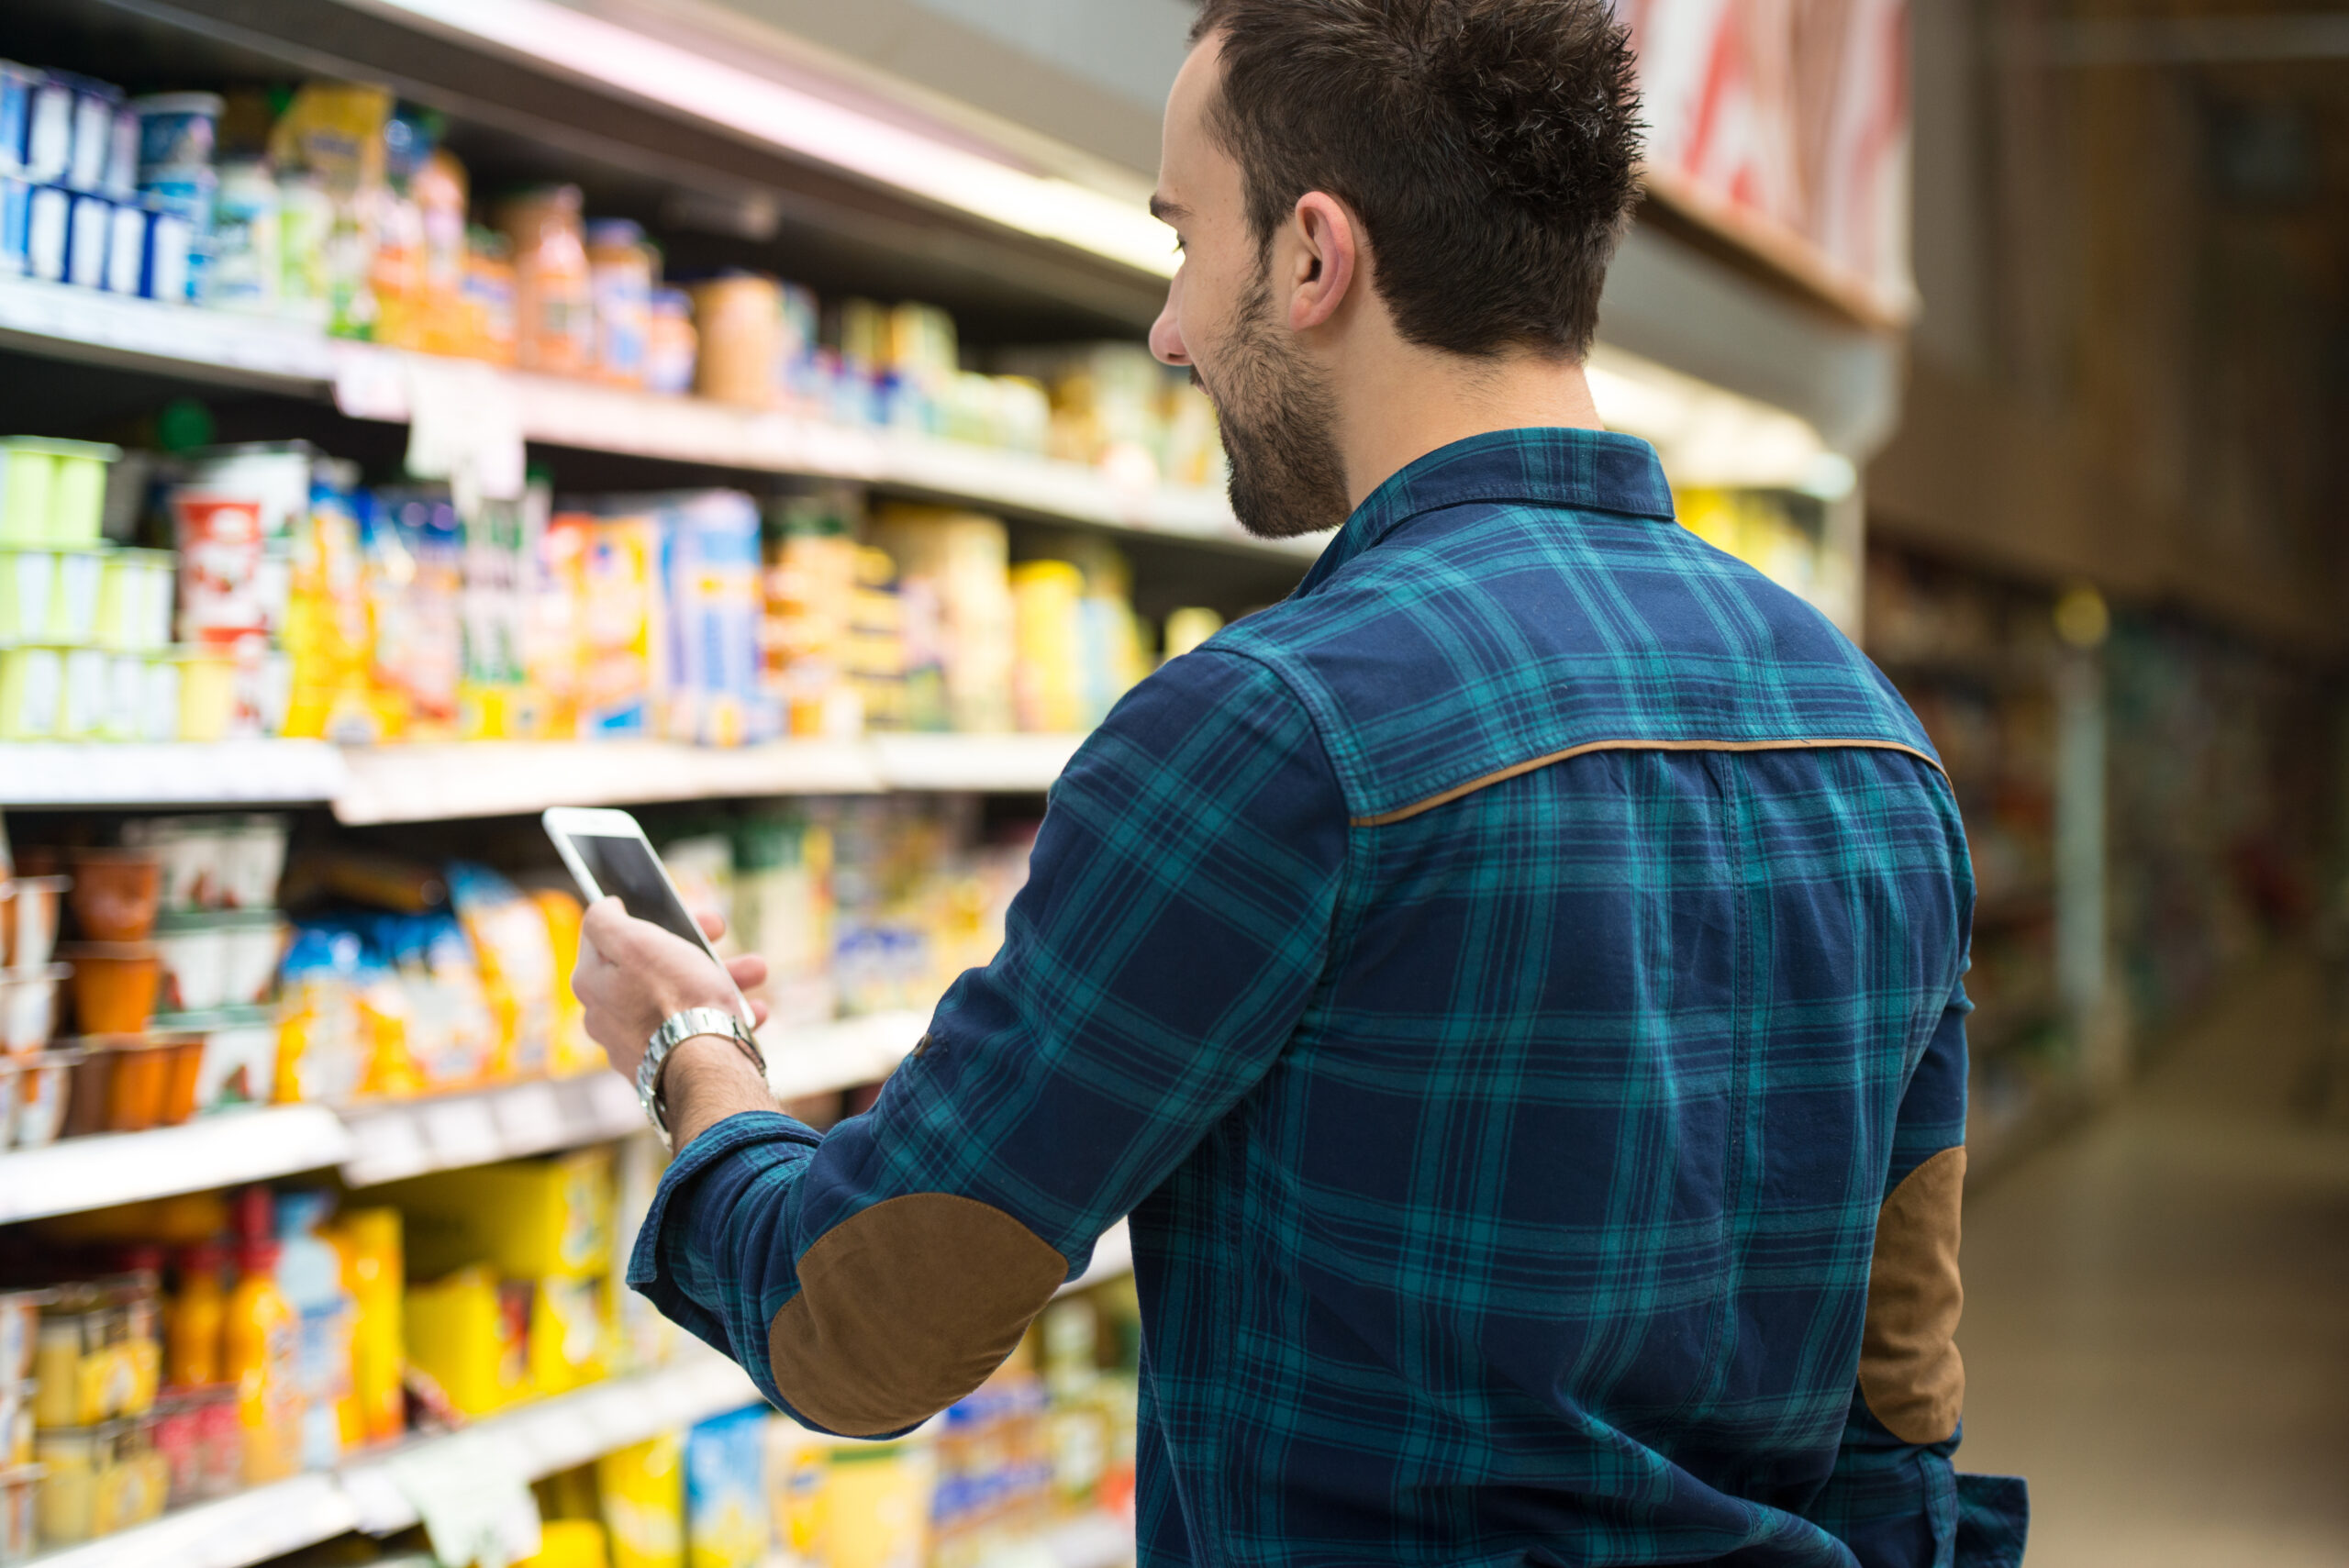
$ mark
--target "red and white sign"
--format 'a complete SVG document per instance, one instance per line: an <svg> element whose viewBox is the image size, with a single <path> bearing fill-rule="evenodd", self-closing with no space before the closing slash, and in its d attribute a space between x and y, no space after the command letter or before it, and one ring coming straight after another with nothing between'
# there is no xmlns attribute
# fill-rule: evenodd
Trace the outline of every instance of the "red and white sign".
<svg viewBox="0 0 2349 1568"><path fill-rule="evenodd" d="M1914 306L1909 249L1909 137L1907 0L1617 0L1617 13L1631 27L1638 53L1652 191L1799 270L1812 272L1887 320L1904 318Z"/></svg>

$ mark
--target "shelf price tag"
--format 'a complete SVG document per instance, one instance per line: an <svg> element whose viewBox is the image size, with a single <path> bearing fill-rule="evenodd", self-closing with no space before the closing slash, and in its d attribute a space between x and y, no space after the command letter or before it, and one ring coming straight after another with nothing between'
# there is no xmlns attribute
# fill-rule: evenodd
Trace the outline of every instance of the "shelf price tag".
<svg viewBox="0 0 2349 1568"><path fill-rule="evenodd" d="M527 1475L502 1446L477 1433L460 1433L393 1457L387 1463L394 1483L417 1511L440 1562L478 1563L483 1568L502 1568L537 1554L540 1546L540 1519Z"/></svg>

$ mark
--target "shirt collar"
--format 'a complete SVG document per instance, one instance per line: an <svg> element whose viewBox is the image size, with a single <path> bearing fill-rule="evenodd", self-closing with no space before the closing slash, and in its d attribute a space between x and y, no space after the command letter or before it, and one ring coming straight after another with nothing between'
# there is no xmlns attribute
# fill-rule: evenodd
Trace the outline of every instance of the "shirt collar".
<svg viewBox="0 0 2349 1568"><path fill-rule="evenodd" d="M1430 511L1468 502L1503 502L1618 514L1671 522L1675 516L1670 489L1653 447L1639 438L1617 432L1560 427L1534 427L1488 432L1456 441L1419 457L1386 479L1354 510L1308 573L1297 593L1309 592L1352 560L1377 545L1406 523Z"/></svg>

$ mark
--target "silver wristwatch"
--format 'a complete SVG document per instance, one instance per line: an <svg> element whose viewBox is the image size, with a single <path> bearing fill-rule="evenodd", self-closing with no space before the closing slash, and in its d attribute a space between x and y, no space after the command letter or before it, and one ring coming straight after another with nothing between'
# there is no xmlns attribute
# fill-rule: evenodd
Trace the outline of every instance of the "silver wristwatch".
<svg viewBox="0 0 2349 1568"><path fill-rule="evenodd" d="M740 1016L725 1008L705 1006L685 1009L666 1018L651 1037L637 1070L635 1083L640 1106L666 1146L673 1146L662 1089L662 1075L673 1051L686 1040L705 1035L730 1038L748 1060L765 1076L766 1063L753 1034Z"/></svg>

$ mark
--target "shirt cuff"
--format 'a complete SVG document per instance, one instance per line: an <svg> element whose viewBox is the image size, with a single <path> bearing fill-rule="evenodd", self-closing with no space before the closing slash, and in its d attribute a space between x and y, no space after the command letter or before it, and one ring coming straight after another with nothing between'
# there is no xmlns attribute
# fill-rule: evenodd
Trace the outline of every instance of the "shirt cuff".
<svg viewBox="0 0 2349 1568"><path fill-rule="evenodd" d="M762 1170L807 1159L820 1142L819 1133L781 1112L752 1111L732 1116L700 1133L672 1162L661 1179L636 1238L627 1273L627 1284L714 1347L732 1352L722 1323L722 1304L696 1302L674 1278L664 1278L664 1260L681 1251L703 1271L714 1264L722 1273L731 1272L724 1260L698 1256L696 1243L708 1234L694 1223L692 1184L716 1163L743 1152Z"/></svg>

